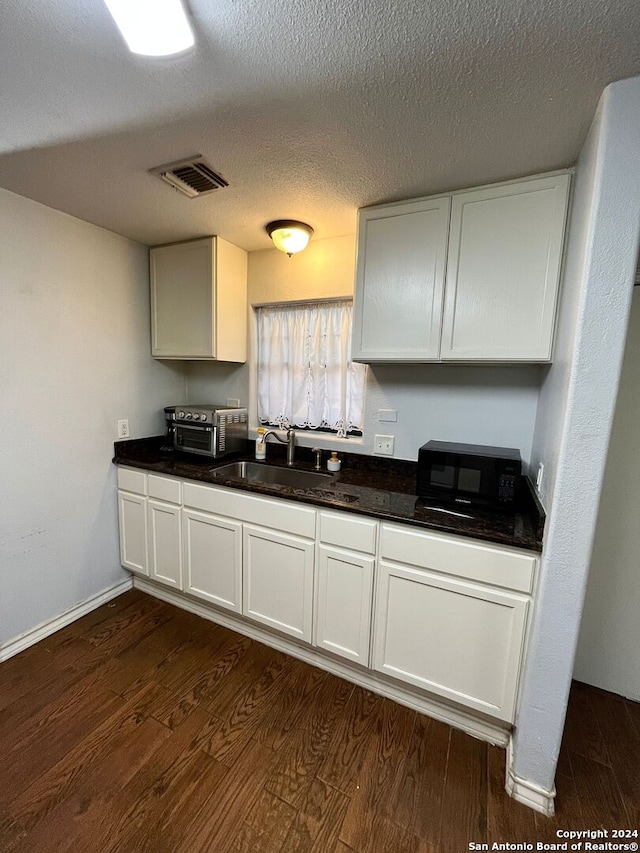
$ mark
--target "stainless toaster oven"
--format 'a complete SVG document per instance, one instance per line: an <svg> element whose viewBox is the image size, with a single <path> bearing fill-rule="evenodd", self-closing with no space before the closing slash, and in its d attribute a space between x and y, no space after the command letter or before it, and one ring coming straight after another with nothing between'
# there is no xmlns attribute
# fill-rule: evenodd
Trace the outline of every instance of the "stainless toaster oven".
<svg viewBox="0 0 640 853"><path fill-rule="evenodd" d="M190 404L183 406L171 406L165 407L168 440L175 450L219 459L231 453L245 451L248 432L247 408L234 408L212 404L204 404L194 405Z"/></svg>

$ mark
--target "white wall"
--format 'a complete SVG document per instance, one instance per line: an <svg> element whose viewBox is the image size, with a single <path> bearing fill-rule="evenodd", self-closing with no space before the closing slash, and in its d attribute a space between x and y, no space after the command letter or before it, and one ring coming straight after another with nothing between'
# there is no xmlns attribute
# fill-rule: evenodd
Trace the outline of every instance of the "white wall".
<svg viewBox="0 0 640 853"><path fill-rule="evenodd" d="M375 365L369 368L366 395L364 437L359 443L350 438L342 447L353 452L372 453L375 433L394 434L396 458L416 460L418 448L429 439L462 441L520 448L525 463L529 460L539 391L544 369L538 366ZM355 267L355 236L311 242L304 252L291 258L275 249L249 253L249 304L349 296L353 294ZM242 405L251 405L252 372L250 366L192 363L187 368L189 402L225 402L228 397L240 399ZM309 437L299 435L298 442L338 448L336 439L315 434ZM377 422L380 408L397 410L397 423Z"/></svg>
<svg viewBox="0 0 640 853"><path fill-rule="evenodd" d="M640 78L613 83L603 94L591 131L578 163L556 358L542 389L533 446L533 461L546 464L547 480L544 495L550 514L547 522L538 596L513 746L512 773L535 788L551 791L564 723L597 512L627 326L640 225Z"/></svg>
<svg viewBox="0 0 640 853"><path fill-rule="evenodd" d="M588 683L640 701L640 526L637 521L640 503L640 386L640 289L635 287L621 379L605 473L574 673L574 677Z"/></svg>
<svg viewBox="0 0 640 853"><path fill-rule="evenodd" d="M0 448L2 487L0 498L0 645L75 606L128 576L119 566L114 467L111 463L117 418L129 417L132 438L162 432L162 407L170 400L183 401L185 393L182 368L164 365L150 358L147 248L6 191L0 190L0 390L3 406L3 436Z"/></svg>

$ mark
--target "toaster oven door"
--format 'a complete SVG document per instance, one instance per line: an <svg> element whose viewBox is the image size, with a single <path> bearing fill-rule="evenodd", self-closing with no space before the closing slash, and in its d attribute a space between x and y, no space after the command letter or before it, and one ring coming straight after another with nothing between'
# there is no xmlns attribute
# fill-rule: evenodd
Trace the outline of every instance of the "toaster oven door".
<svg viewBox="0 0 640 853"><path fill-rule="evenodd" d="M176 424L174 434L174 448L179 451L197 454L211 457L215 457L216 453L216 428L209 425L190 425Z"/></svg>

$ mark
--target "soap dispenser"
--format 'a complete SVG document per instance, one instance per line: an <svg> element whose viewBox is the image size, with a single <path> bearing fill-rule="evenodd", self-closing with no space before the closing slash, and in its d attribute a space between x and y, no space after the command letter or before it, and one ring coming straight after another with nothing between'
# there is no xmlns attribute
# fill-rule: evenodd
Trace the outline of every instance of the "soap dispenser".
<svg viewBox="0 0 640 853"><path fill-rule="evenodd" d="M258 427L256 431L257 435L255 443L255 460L261 461L266 459L266 443L264 437L266 430L262 427Z"/></svg>
<svg viewBox="0 0 640 853"><path fill-rule="evenodd" d="M333 451L331 455L327 461L327 470L333 472L340 471L341 467L341 461L338 457L337 452Z"/></svg>

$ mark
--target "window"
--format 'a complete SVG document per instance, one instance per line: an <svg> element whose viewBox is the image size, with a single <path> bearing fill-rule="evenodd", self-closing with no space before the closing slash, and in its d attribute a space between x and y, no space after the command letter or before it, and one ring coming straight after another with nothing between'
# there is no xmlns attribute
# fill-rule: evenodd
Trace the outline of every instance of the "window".
<svg viewBox="0 0 640 853"><path fill-rule="evenodd" d="M258 419L260 423L286 428L290 427L327 430L342 436L362 432L363 424L366 366L350 361L351 345L352 305L350 301L342 300L337 302L270 306L257 308L258 344Z"/></svg>

